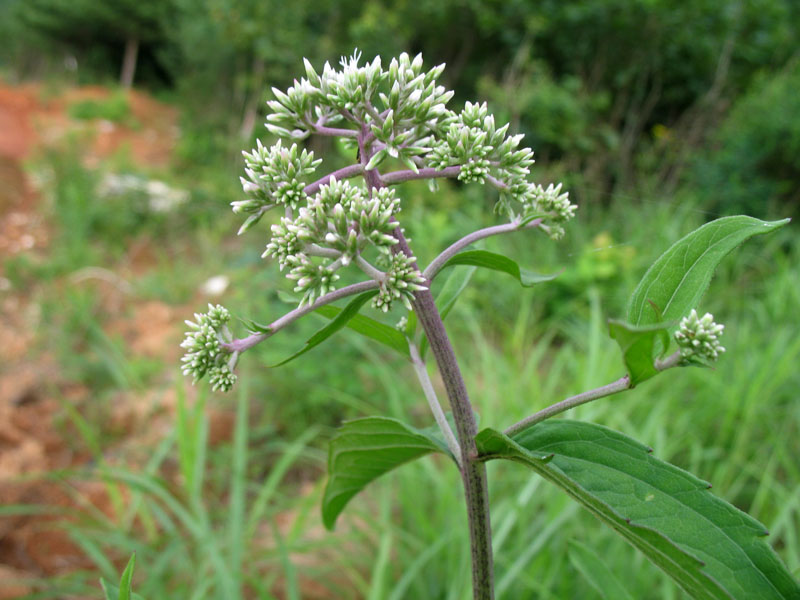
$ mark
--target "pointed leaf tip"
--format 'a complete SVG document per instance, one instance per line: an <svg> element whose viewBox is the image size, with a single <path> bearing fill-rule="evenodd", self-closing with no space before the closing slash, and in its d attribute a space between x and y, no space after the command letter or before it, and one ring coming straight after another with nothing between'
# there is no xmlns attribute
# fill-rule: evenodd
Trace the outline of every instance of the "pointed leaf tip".
<svg viewBox="0 0 800 600"><path fill-rule="evenodd" d="M709 285L715 269L723 258L739 245L752 237L769 233L786 225L790 219L768 222L745 216L733 216L718 219L705 224L675 243L655 261L645 274L631 297L628 313L628 322L634 325L644 325L679 319L696 307ZM646 308L651 305L657 306L662 314Z"/></svg>

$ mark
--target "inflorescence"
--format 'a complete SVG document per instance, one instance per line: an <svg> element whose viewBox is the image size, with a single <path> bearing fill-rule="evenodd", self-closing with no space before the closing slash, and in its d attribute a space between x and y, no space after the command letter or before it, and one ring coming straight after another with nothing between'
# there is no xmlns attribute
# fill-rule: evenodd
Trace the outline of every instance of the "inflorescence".
<svg viewBox="0 0 800 600"><path fill-rule="evenodd" d="M425 289L425 279L419 271L414 267L415 257L409 257L402 253L396 253L391 256L389 267L380 285L379 292L372 303L374 307L386 312L391 308L394 299L400 299L408 310L412 309L411 302L414 292Z"/></svg>
<svg viewBox="0 0 800 600"><path fill-rule="evenodd" d="M681 320L679 327L675 334L675 338L678 344L682 358L686 361L697 359L704 361L716 361L721 353L725 352L725 348L720 344L719 339L724 329L724 325L715 323L711 314L707 312L701 319L693 308L689 315Z"/></svg>
<svg viewBox="0 0 800 600"><path fill-rule="evenodd" d="M195 383L208 374L213 391L228 391L232 388L237 378L233 371L238 357L237 353L229 354L221 345L232 340L227 324L231 317L229 311L220 305L212 306L210 303L208 313L194 315L195 321L185 321L189 328L181 345L186 350L183 360L183 375L191 375Z"/></svg>
<svg viewBox="0 0 800 600"><path fill-rule="evenodd" d="M508 135L509 124L498 127L486 104L467 103L459 113L446 107L454 93L437 84L445 65L424 70L421 54L412 59L405 53L384 68L379 57L362 66L358 53L343 59L339 70L326 63L320 75L306 59L306 75L285 91L274 89L266 126L276 136L296 141L288 148L279 141L269 150L261 144L245 156L247 177L240 179L249 199L233 203L234 212L250 214L241 231L248 229L270 208L283 205L286 214L273 228L264 256L275 258L302 295L301 304L309 303L332 289L338 277L335 271L356 261L363 269L363 254L372 246L385 255L392 249L399 201L387 188L368 189L333 179L308 196L304 191L320 162L309 152L299 150L296 142L314 134L337 136L352 144L357 137L370 158L363 166L364 172L380 168L390 159L403 164L416 175L423 168L451 174L464 182L490 183L499 190L498 210L520 225L539 217L541 229L557 240L565 233L562 224L574 216L576 207L559 185L545 188L527 180L534 152L520 145L523 135ZM379 308L385 308L389 299L401 297L408 288L389 289L393 276L383 273Z"/></svg>
<svg viewBox="0 0 800 600"><path fill-rule="evenodd" d="M248 215L238 233L251 229L271 208L282 207L283 215L271 228L272 235L262 256L274 258L301 296L300 305L311 304L335 288L340 269L354 264L379 284L372 306L386 313L397 299L410 309L414 292L425 288L426 281L413 258L396 249L400 200L388 184L423 178L454 177L465 183L489 183L500 192L496 209L521 228L536 218L538 227L556 240L564 234L563 223L572 218L576 209L559 185L545 188L528 180L534 152L520 145L523 135L508 135L509 124L498 127L486 104L468 103L458 112L446 107L455 93L438 84L444 64L424 71L422 57L404 53L384 67L380 57L361 66L359 52L341 60L339 70L326 63L319 75L308 60L304 60L306 76L284 91L273 88L275 99L268 102L267 130L281 139L269 148L258 141L257 147L245 155L245 177L240 178L247 199L231 203L235 213ZM226 324L230 317L224 307L210 307L208 314L196 316L182 346L187 349L183 370L197 380L208 374L215 389L229 390L236 378L233 371L238 353L228 357L223 344L231 340ZM315 174L322 161L297 144L311 135L339 137L347 147L359 149L359 163L322 178ZM346 179L363 174L368 186L352 184ZM386 164L401 168L393 172Z"/></svg>

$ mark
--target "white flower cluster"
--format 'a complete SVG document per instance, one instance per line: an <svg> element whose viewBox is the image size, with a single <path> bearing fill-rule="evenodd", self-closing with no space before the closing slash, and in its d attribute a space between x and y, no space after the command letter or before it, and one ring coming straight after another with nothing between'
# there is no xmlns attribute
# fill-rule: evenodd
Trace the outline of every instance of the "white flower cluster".
<svg viewBox="0 0 800 600"><path fill-rule="evenodd" d="M497 129L493 115L489 114L487 105L467 102L461 114L451 113L450 121L444 136L434 143L431 152L424 157L426 164L438 169L460 165L459 179L466 182L485 183L487 177L501 192L499 208L513 219L529 219L539 217L553 224L548 229L552 237L557 238L563 235L563 227L555 224L564 222L573 217L577 206L569 202L568 193L561 193L561 185L544 188L527 180L530 165L534 163L532 150L526 147L519 148L523 135L507 136L508 124ZM523 209L521 215L517 215L512 201L519 203Z"/></svg>
<svg viewBox="0 0 800 600"><path fill-rule="evenodd" d="M401 299L407 309L412 310L411 302L415 291L426 289L424 285L425 279L413 265L417 258L407 256L401 252L391 255L389 267L384 278L381 282L378 295L373 300L374 307L385 312L390 310L395 299Z"/></svg>
<svg viewBox="0 0 800 600"><path fill-rule="evenodd" d="M720 353L725 352L725 348L721 346L719 339L724 329L724 325L715 323L711 314L707 312L702 318L698 316L697 311L693 308L689 315L681 320L679 328L675 335L683 359L688 360L696 358L712 361L718 359Z"/></svg>
<svg viewBox="0 0 800 600"><path fill-rule="evenodd" d="M370 157L362 170L369 172L391 158L402 162L417 175L420 168L443 170L465 182L491 183L500 190L499 206L515 224L541 217L543 229L555 239L563 235L562 223L573 216L576 208L559 186L544 188L527 180L534 155L530 149L520 146L523 135L507 136L509 125L498 127L486 104L467 103L459 114L446 107L454 93L437 84L445 65L424 70L421 54L413 58L404 53L384 67L379 56L362 67L359 53L342 59L339 70L326 63L320 75L306 59L306 75L285 91L275 90L266 125L270 132L282 138L302 139L314 133L339 137L350 143L358 138L359 149ZM240 178L248 199L233 203L234 212L249 214L239 233L254 225L271 207L283 206L285 215L272 228L272 235L263 256L275 258L302 295L301 304L311 303L334 288L339 269L355 262L382 284L374 305L387 311L393 299L405 298L424 281L420 273L410 266L414 260L399 259L391 252L400 204L391 189L366 189L332 177L327 184L308 187L306 180L320 164L311 152L278 142L269 149L261 144L245 155L247 176ZM383 274L367 262L362 253L375 248L389 268ZM412 178L406 170L395 181Z"/></svg>
<svg viewBox="0 0 800 600"><path fill-rule="evenodd" d="M533 152L528 148L516 149L523 137L519 135L507 137L508 124L497 129L493 115L489 114L487 105L467 102L460 115L448 110L447 119L448 123L443 135L432 144L432 149L425 159L427 165L439 169L459 165L463 166L458 179L467 182L484 183L486 176L491 174L491 167L496 166L499 176L509 179L512 174L523 178L529 173L528 168L533 162Z"/></svg>
<svg viewBox="0 0 800 600"><path fill-rule="evenodd" d="M287 147L282 146L280 139L273 147L266 148L258 139L256 148L250 153L243 152L246 165L245 172L248 178L240 177L243 189L250 196L247 200L232 202L233 212L238 213L245 213L250 215L240 229L239 234L243 233L259 221L266 211L277 205L282 205L293 209L305 203L306 197L304 190L306 176L313 174L322 161L321 159L314 160L313 152L305 150L299 151L297 144Z"/></svg>
<svg viewBox="0 0 800 600"><path fill-rule="evenodd" d="M294 291L304 293L300 305L313 303L317 298L335 289L334 282L338 280L339 276L329 261L323 258L324 264L318 264L303 254L291 258L294 266L286 277L296 282Z"/></svg>
<svg viewBox="0 0 800 600"><path fill-rule="evenodd" d="M238 357L237 353L229 354L222 347L222 343L231 341L232 337L227 327L227 323L231 317L229 311L220 305L212 306L210 303L208 313L194 315L195 321L185 321L189 328L181 345L186 351L182 359L184 375L191 375L196 382L208 374L213 391L230 391L238 378L233 372Z"/></svg>
<svg viewBox="0 0 800 600"><path fill-rule="evenodd" d="M369 247L374 247L380 253L387 256L391 253L391 247L398 241L391 235L396 225L392 218L400 209L400 202L392 188L374 189L371 198L366 189L332 178L328 184L320 186L318 193L307 199L306 206L299 209L296 218L283 217L279 224L272 225L272 236L263 255L278 260L281 270L289 268L288 278L296 282L295 292L303 292L302 304L311 302L334 288L333 284L339 277L334 271L351 263Z"/></svg>
<svg viewBox="0 0 800 600"><path fill-rule="evenodd" d="M454 94L436 83L445 65L424 71L421 54L412 59L405 52L384 70L379 56L364 66L359 65L360 54L356 53L351 58L342 58L340 71L326 63L320 76L306 59L306 76L284 92L273 90L276 99L267 104L273 112L267 118L267 128L276 135L291 138L303 138L328 125L345 126L353 138L363 125L368 127L371 158L365 168L374 169L389 157L402 161L416 173L421 166L440 170L450 167L459 167L458 178L463 182L493 183L500 191L499 209L515 221L539 217L546 222L561 223L572 217L577 207L568 201L568 195L551 186L547 191L527 180L534 155L530 148L520 146L523 135L508 136L508 124L498 127L486 104L467 102L461 112L455 112L445 107ZM557 205L540 202L554 188ZM563 227L552 227L552 236L557 238ZM521 213L515 204L521 204Z"/></svg>
<svg viewBox="0 0 800 600"><path fill-rule="evenodd" d="M570 203L568 192L561 193L561 183L554 187L551 183L545 190L541 185L529 183L527 193L522 197L523 213L522 218L527 220L539 217L546 218L547 224L542 227L554 240L560 239L564 234L562 223L567 221L574 216L577 206Z"/></svg>

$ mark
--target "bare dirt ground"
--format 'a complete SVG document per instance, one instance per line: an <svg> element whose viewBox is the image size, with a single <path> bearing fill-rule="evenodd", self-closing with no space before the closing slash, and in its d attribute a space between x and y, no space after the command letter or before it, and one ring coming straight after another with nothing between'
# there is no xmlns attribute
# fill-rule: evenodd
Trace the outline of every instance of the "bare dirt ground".
<svg viewBox="0 0 800 600"><path fill-rule="evenodd" d="M133 129L104 121L75 121L68 116L67 108L76 101L105 98L110 92L100 87L69 88L51 97L37 84L12 87L0 83L0 507L43 507L69 509L87 503L110 515L111 506L103 483L47 476L55 471L80 467L91 459L64 418L64 401L77 407L88 400L91 390L65 380L42 340L47 331L41 331L36 289L13 289L3 272L4 259L24 252L44 256L51 252L50 227L38 209L39 197L24 168L24 161L43 149L61 142L76 130L87 143L82 150L83 160L90 167L123 148L135 164L152 167L168 163L179 134L176 110L134 90L128 98L137 127ZM0 517L0 600L19 597L32 590L23 580L68 572L91 564L60 527L54 527L56 516L23 515ZM174 348L179 336L180 311L165 304L126 297L125 292L103 282L95 282L108 288L102 295L104 304L127 316L110 319L114 334L122 336L134 353L175 362L177 349L165 358L164 348ZM155 410L169 418L175 395L161 393L156 401L150 392L116 398L110 426L127 434L121 443L138 445L159 434L151 419Z"/></svg>
<svg viewBox="0 0 800 600"><path fill-rule="evenodd" d="M65 413L92 409L94 390L68 379L49 348L40 312L41 288L15 289L4 275L5 259L24 254L43 260L59 249L53 247L54 224L47 222L36 182L32 181L25 163L44 150L80 139L83 164L92 168L122 150L135 166L158 167L169 164L179 135L177 110L135 90L128 96L134 128L100 120L78 121L69 117L69 106L79 101L105 99L111 92L98 86L64 89L55 93L37 84L9 86L0 81L0 512L0 555L0 600L9 600L37 591L32 581L92 567L92 562L74 542L64 527L88 509L112 516L113 504L104 483L75 475L96 460ZM173 427L177 402L173 384L165 384L178 363L183 319L192 314L192 308L137 297L128 290L124 280L145 274L157 264L149 243L133 241L120 265L90 273L73 274L55 286L75 285L80 274L81 284L95 286L104 316L106 334L121 339L132 356L160 361L166 374L158 388L116 393L103 429L115 438L114 445L103 447L105 463L135 467L145 461L149 452ZM210 445L230 440L233 428L233 413L208 407ZM320 600L331 598L329 588L303 576L300 582L302 597ZM279 526L288 528L295 515L290 510L279 518ZM273 592L279 598L287 595L279 580ZM127 557L111 557L121 570ZM271 537L271 530L263 532L263 540ZM44 509L40 514L30 512L38 507Z"/></svg>

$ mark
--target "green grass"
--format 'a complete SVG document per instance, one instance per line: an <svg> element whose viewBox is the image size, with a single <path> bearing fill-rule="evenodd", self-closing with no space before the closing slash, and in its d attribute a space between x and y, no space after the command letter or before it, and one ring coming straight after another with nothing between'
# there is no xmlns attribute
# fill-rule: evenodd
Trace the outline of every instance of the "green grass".
<svg viewBox="0 0 800 600"><path fill-rule="evenodd" d="M84 100L73 103L68 108L68 115L74 119L85 120L102 119L117 123L130 125L133 124L130 105L125 90L118 90L109 95L107 98L99 100Z"/></svg>

